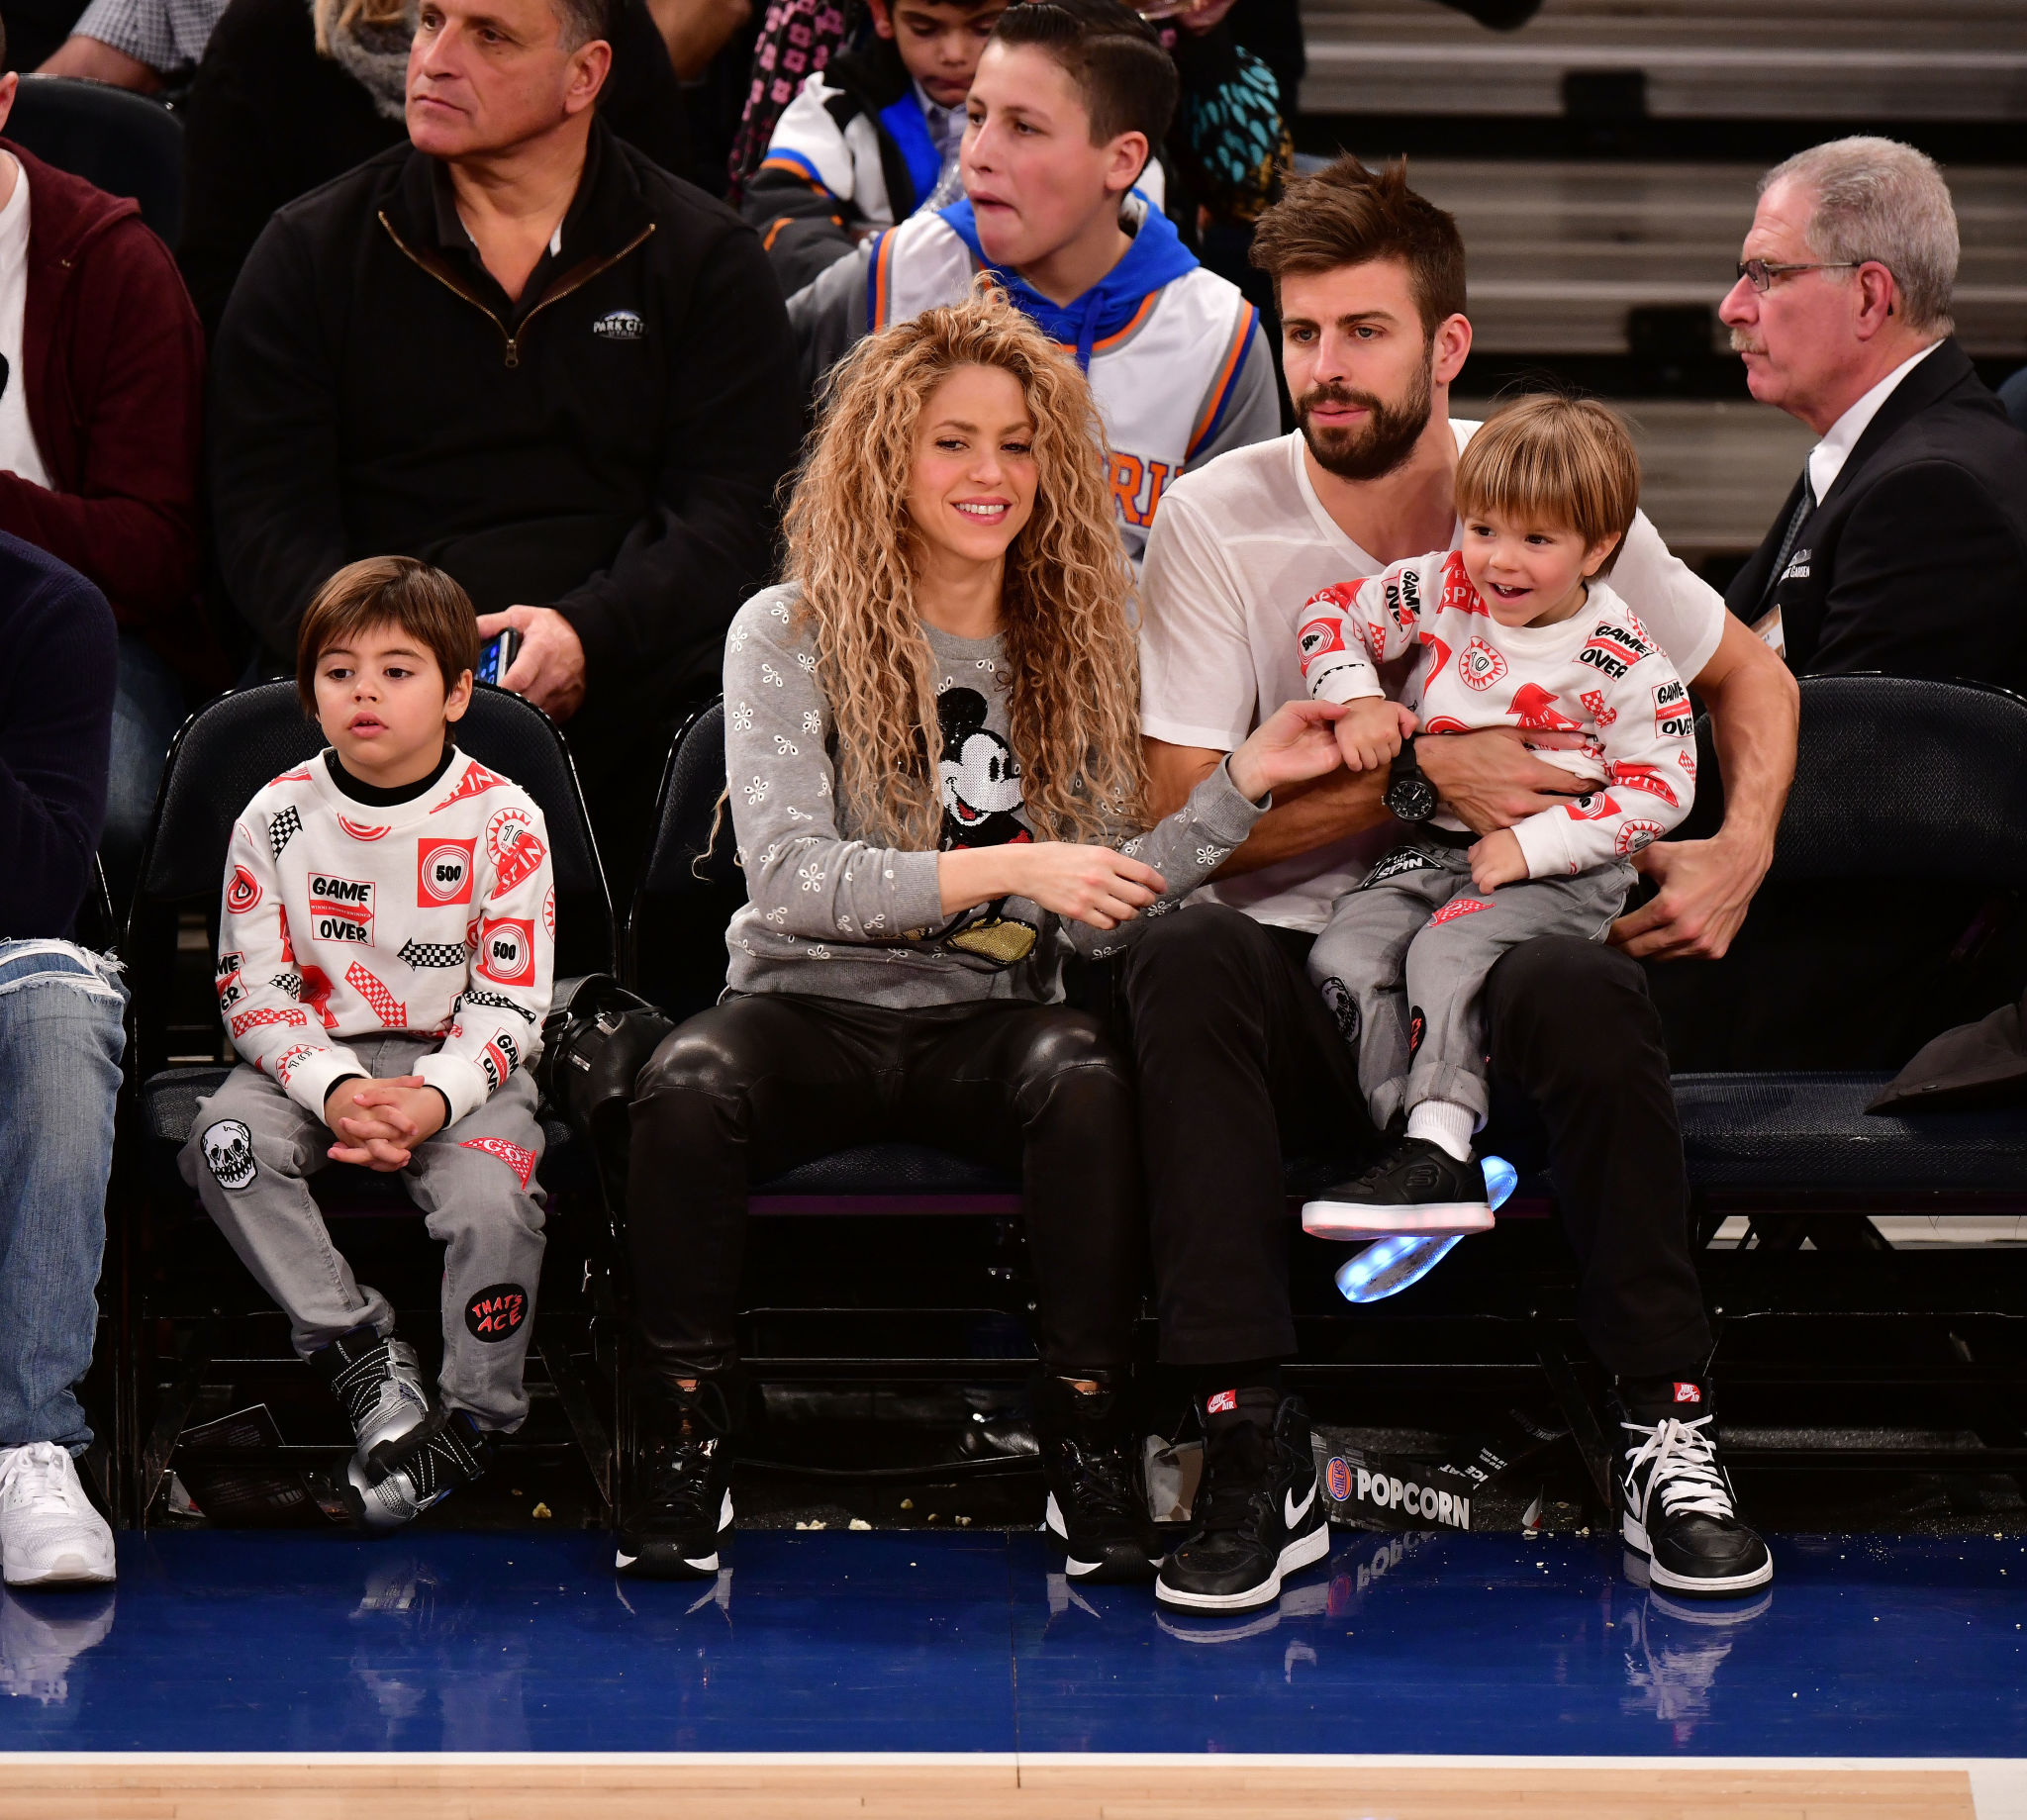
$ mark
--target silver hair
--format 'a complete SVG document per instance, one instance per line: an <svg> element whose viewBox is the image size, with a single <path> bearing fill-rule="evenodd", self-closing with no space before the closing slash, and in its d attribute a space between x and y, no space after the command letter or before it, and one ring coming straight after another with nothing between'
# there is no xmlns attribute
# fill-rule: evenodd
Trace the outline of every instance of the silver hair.
<svg viewBox="0 0 2027 1820"><path fill-rule="evenodd" d="M552 0L561 27L560 44L564 50L572 52L594 40L610 40L613 35L611 13L616 0L611 5L608 0Z"/></svg>
<svg viewBox="0 0 2027 1820"><path fill-rule="evenodd" d="M1832 262L1876 261L1884 264L1895 279L1908 328L1944 335L1954 333L1951 305L1960 252L1959 233L1950 192L1936 163L1913 146L1881 137L1851 137L1807 148L1768 171L1759 184L1761 194L1786 181L1815 196L1805 238L1815 258Z"/></svg>

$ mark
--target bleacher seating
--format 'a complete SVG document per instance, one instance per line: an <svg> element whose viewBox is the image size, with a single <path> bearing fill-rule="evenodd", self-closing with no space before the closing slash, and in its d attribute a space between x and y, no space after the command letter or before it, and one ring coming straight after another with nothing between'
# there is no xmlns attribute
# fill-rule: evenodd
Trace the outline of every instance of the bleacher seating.
<svg viewBox="0 0 2027 1820"><path fill-rule="evenodd" d="M1538 16L1513 33L1493 32L1431 0L1303 0L1308 69L1301 91L1303 112L1323 115L1561 116L1570 101L1569 80L1639 74L1646 113L1654 118L1823 121L2018 121L2027 117L2027 47L2013 0L1942 0L1918 9L1880 0L1547 0Z"/></svg>
<svg viewBox="0 0 2027 1820"><path fill-rule="evenodd" d="M1484 353L1533 355L1621 355L1630 352L1629 316L1636 311L1708 309L1713 349L1723 344L1714 310L1733 281L1741 241L1752 221L1762 163L1448 159L1413 157L1409 165L1413 186L1456 217L1468 250L1474 348ZM1963 252L1955 303L1958 335L1973 356L2027 360L2027 169L1953 165L1947 171L1959 219Z"/></svg>

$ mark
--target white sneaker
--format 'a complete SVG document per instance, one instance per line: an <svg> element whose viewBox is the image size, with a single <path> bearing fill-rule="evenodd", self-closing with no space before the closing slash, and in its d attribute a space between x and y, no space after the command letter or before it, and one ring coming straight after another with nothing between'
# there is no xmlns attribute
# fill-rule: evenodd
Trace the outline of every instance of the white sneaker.
<svg viewBox="0 0 2027 1820"><path fill-rule="evenodd" d="M0 1560L8 1586L111 1583L116 1578L114 1539L108 1524L87 1499L68 1451L52 1443L38 1442L0 1450Z"/></svg>

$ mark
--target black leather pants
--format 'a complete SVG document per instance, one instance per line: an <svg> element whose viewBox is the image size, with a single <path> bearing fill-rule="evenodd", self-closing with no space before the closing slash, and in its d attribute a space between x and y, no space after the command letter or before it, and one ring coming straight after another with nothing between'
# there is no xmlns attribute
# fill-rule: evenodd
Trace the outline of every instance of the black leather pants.
<svg viewBox="0 0 2027 1820"><path fill-rule="evenodd" d="M649 1369L728 1363L734 1351L748 1186L830 1151L883 1140L922 1143L1018 1172L1037 1287L1042 1357L1053 1371L1100 1370L1127 1362L1144 1249L1132 1075L1096 1018L1066 1007L1005 1002L895 1009L810 996L765 992L731 1000L689 1019L663 1042L639 1077L632 1112L627 1218L638 1333Z"/></svg>

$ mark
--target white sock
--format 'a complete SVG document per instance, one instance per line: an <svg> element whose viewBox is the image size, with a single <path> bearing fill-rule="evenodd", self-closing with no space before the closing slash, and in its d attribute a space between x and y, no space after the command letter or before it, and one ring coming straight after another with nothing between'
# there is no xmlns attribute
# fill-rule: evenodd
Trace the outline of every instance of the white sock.
<svg viewBox="0 0 2027 1820"><path fill-rule="evenodd" d="M1405 1136L1432 1142L1460 1163L1469 1161L1478 1119L1470 1108L1457 1102L1429 1100L1417 1103L1409 1112Z"/></svg>

